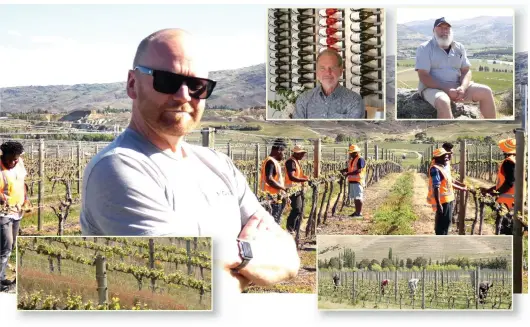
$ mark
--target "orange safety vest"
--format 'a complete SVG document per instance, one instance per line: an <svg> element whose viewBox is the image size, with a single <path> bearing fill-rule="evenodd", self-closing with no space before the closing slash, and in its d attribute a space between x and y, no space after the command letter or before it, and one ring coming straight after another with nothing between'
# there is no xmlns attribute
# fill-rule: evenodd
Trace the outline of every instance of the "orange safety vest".
<svg viewBox="0 0 530 327"><path fill-rule="evenodd" d="M295 171L293 172L293 176L299 178L304 178L306 177L304 174L299 162L293 157L287 160L293 160L295 164ZM285 187L290 187L294 184L292 183L297 183L299 182L295 182L290 179L286 168L285 177L285 181L284 183Z"/></svg>
<svg viewBox="0 0 530 327"><path fill-rule="evenodd" d="M450 202L455 200L453 189L452 177L447 175L444 168L437 165L430 166L436 168L443 176L439 190L440 202L442 204ZM432 207L433 211L436 211L437 207L436 200L434 196L434 191L432 179L429 172L429 185L427 201Z"/></svg>
<svg viewBox="0 0 530 327"><path fill-rule="evenodd" d="M348 177L348 181L351 182L359 182L363 187L365 184L365 177L366 173L365 171L365 167L364 167L362 168L361 168L359 173L353 175L349 175ZM349 162L348 169L348 173L350 173L357 169L357 165L358 161L361 156L357 156L356 158L350 160Z"/></svg>
<svg viewBox="0 0 530 327"><path fill-rule="evenodd" d="M7 205L11 207L19 206L20 208L24 204L25 196L25 186L24 179L26 175L26 171L24 167L23 161L20 159L18 163L12 170L8 170L0 161L0 196L7 200ZM13 180L12 174L8 174L7 171L14 172L15 176ZM16 210L13 212L17 212Z"/></svg>
<svg viewBox="0 0 530 327"><path fill-rule="evenodd" d="M515 195L515 185L514 185L505 193L500 194L496 200L497 203L503 204L507 204L508 209L512 209L514 205ZM506 178L504 172L502 168L502 164L507 160L512 162L515 164L516 161L514 156L510 156L503 161L499 166L498 170L497 177L496 189L499 189L504 183Z"/></svg>
<svg viewBox="0 0 530 327"><path fill-rule="evenodd" d="M278 161L272 157L269 156L262 162L260 178L260 189L265 192L272 194L278 194L280 190L275 188L267 183L266 169L265 168L268 161L270 160L274 163L275 169L275 173L273 176L273 180L274 180L281 185L283 185L283 181L281 167Z"/></svg>

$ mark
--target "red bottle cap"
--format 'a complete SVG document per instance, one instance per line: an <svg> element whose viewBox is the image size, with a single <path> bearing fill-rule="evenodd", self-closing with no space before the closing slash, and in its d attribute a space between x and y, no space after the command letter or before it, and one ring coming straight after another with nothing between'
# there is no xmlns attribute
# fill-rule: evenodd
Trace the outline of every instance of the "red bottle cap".
<svg viewBox="0 0 530 327"><path fill-rule="evenodd" d="M338 10L334 8L330 8L326 9L326 15L329 16L330 16L336 13Z"/></svg>
<svg viewBox="0 0 530 327"><path fill-rule="evenodd" d="M338 39L334 37L327 37L326 40L327 45L332 45L338 42Z"/></svg>
<svg viewBox="0 0 530 327"><path fill-rule="evenodd" d="M329 35L335 34L338 30L335 28L329 27L327 28L326 29L326 34Z"/></svg>
<svg viewBox="0 0 530 327"><path fill-rule="evenodd" d="M326 23L327 25L331 25L335 24L338 20L336 18L330 17L326 19Z"/></svg>

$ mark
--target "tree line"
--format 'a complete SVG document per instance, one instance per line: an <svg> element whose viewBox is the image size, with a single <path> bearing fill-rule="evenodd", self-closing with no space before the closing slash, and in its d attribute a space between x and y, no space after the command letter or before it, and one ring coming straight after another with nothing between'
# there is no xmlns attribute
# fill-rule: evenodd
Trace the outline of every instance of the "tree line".
<svg viewBox="0 0 530 327"><path fill-rule="evenodd" d="M380 261L376 259L369 259L365 258L357 262L355 252L351 249L345 249L336 256L324 260L318 259L318 265L319 269L347 270L354 271L359 270L382 271L418 271L425 267L430 270L449 269L473 269L476 267L492 269L508 269L512 265L506 257L498 257L486 259L472 259L465 257L459 257L433 261L432 258L426 258L421 256L414 258L400 258L392 254L392 248L389 249L388 257L384 258Z"/></svg>

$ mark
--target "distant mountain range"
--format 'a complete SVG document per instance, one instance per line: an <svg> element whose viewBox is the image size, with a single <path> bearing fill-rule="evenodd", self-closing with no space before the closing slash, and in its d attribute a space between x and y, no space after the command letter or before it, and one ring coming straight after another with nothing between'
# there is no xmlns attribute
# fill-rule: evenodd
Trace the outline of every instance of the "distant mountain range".
<svg viewBox="0 0 530 327"><path fill-rule="evenodd" d="M52 113L64 113L76 110L82 110L102 109L108 106L120 109L131 108L132 101L127 95L125 89L125 81L116 83L63 85L37 86L29 86L5 88L0 88L0 112L23 112L43 110ZM233 70L227 70L211 72L209 77L217 81L217 85L212 95L206 102L208 107L245 108L256 106L265 106L265 63Z"/></svg>
<svg viewBox="0 0 530 327"><path fill-rule="evenodd" d="M513 47L513 17L480 16L475 18L455 21L448 21L452 26L455 41L461 42L468 48L472 46L484 46ZM410 22L403 24L398 24L397 29L397 42L399 50L406 47L416 47L423 42L432 39L434 20L430 19Z"/></svg>
<svg viewBox="0 0 530 327"><path fill-rule="evenodd" d="M8 88L0 88L0 112L25 112L39 109L62 113L78 109L101 109L107 106L115 108L131 108L131 102L125 92L125 82L105 84L87 84L52 86L31 86ZM218 81L218 86L207 103L208 107L219 106L234 108L246 108L265 105L266 81L265 63L240 69L212 72L210 77ZM387 56L386 61L387 76L386 81L386 120L377 122L369 121L345 122L324 121L306 122L299 121L289 123L308 127L328 134L347 133L354 135L362 135L367 131L378 131L390 135L409 131L420 124L415 121L395 121L395 71L395 56ZM528 83L528 51L515 54L515 66L516 84ZM427 125L434 126L453 123L446 121L432 121ZM521 107L517 106L516 111L522 111ZM480 123L471 121L470 125ZM255 119L264 119L256 115Z"/></svg>

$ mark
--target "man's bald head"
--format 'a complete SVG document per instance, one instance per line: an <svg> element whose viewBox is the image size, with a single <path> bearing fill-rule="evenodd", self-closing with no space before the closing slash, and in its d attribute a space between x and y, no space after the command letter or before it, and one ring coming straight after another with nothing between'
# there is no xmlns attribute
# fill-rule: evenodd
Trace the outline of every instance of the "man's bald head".
<svg viewBox="0 0 530 327"><path fill-rule="evenodd" d="M171 53L182 60L190 62L196 62L197 53L194 39L196 38L186 31L181 29L164 29L152 33L141 41L137 49L133 62L133 69L139 65L147 65L153 66L154 62L158 63L164 61L166 53ZM163 69L166 67L152 67L155 68Z"/></svg>

